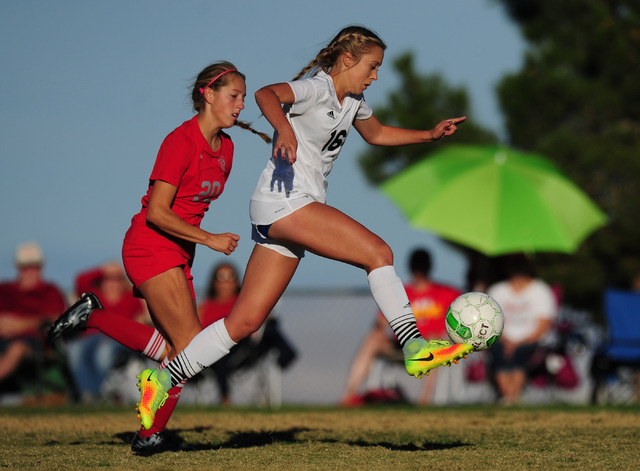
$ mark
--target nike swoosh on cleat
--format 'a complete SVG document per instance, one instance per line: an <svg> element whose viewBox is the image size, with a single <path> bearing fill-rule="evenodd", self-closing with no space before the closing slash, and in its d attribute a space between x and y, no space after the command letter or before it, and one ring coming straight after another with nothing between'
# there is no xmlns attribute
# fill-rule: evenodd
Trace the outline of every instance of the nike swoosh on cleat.
<svg viewBox="0 0 640 471"><path fill-rule="evenodd" d="M150 374L149 375L147 379L147 381L151 381L151 379L152 373Z"/></svg>
<svg viewBox="0 0 640 471"><path fill-rule="evenodd" d="M434 359L434 357L433 353L430 353L428 357L424 358L417 358L409 359L406 361L430 361Z"/></svg>

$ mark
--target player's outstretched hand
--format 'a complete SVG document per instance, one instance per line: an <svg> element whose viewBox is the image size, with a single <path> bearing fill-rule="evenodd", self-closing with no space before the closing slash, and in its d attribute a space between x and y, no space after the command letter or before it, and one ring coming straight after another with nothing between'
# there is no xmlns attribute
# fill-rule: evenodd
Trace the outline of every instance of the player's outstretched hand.
<svg viewBox="0 0 640 471"><path fill-rule="evenodd" d="M229 255L235 250L238 245L238 241L240 238L238 235L230 233L225 233L221 234L212 234L209 243L206 245L213 250Z"/></svg>
<svg viewBox="0 0 640 471"><path fill-rule="evenodd" d="M446 136L449 136L455 133L458 129L457 124L464 122L468 118L465 116L461 117L447 119L442 121L435 126L432 131L434 140L438 140Z"/></svg>

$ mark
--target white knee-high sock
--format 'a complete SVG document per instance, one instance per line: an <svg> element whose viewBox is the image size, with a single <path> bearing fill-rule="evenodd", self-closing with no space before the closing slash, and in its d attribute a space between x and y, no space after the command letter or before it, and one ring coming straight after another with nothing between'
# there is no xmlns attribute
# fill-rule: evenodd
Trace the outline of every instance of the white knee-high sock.
<svg viewBox="0 0 640 471"><path fill-rule="evenodd" d="M408 339L422 337L416 325L416 321L405 289L401 280L397 275L393 266L385 266L372 270L367 277L373 297L383 315L388 322L399 341L403 347Z"/></svg>
<svg viewBox="0 0 640 471"><path fill-rule="evenodd" d="M181 381L194 376L226 355L236 343L230 337L224 324L224 318L210 325L193 338L187 347L175 357L172 361L167 364L166 369L171 374L171 387L178 385Z"/></svg>

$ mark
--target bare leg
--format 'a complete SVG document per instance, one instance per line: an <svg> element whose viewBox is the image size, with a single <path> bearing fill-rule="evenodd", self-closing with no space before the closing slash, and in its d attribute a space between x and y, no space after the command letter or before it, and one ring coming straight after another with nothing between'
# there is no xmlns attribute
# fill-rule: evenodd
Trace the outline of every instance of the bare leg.
<svg viewBox="0 0 640 471"><path fill-rule="evenodd" d="M504 401L508 401L507 397L510 396L510 392L509 388L510 384L510 372L506 371L501 372L497 372L495 377L496 383Z"/></svg>
<svg viewBox="0 0 640 471"><path fill-rule="evenodd" d="M520 399L523 390L526 383L526 373L522 370L514 370L512 377L512 398L514 403L517 403Z"/></svg>
<svg viewBox="0 0 640 471"><path fill-rule="evenodd" d="M526 381L526 376L523 370L512 370L498 373L496 376L496 382L502 394L504 402L507 404L514 404L518 402Z"/></svg>
<svg viewBox="0 0 640 471"><path fill-rule="evenodd" d="M299 259L287 257L271 249L256 244L249 259L243 280L241 292L230 314L225 320L225 326L229 335L233 341L237 342L258 330L272 310L288 285L299 264Z"/></svg>
<svg viewBox="0 0 640 471"><path fill-rule="evenodd" d="M175 267L152 278L140 285L139 289L147 302L151 316L156 327L162 334L170 345L168 356L172 359L189 344L189 343L202 329L187 280L181 267Z"/></svg>
<svg viewBox="0 0 640 471"><path fill-rule="evenodd" d="M295 243L318 255L353 265L362 268L368 273L377 268L393 264L393 254L388 245L379 237L359 223L340 211L328 205L314 202L307 205L273 224L269 232L269 236L275 239Z"/></svg>
<svg viewBox="0 0 640 471"><path fill-rule="evenodd" d="M392 341L388 337L385 326L378 326L368 334L354 359L349 374L345 390L342 398L341 403L348 404L350 398L356 395L360 386L367 378L372 363L378 356L390 353L393 349Z"/></svg>

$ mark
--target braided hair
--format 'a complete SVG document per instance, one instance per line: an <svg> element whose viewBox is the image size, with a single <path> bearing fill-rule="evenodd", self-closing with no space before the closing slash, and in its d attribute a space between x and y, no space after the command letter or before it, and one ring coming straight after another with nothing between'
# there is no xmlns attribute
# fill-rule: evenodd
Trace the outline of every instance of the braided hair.
<svg viewBox="0 0 640 471"><path fill-rule="evenodd" d="M203 69L198 75L193 85L191 93L191 97L193 104L193 108L197 113L203 108L205 101L203 90L208 87L215 91L229 83L229 77L233 74L246 80L245 75L238 71L232 63L225 61L221 61L212 64ZM235 125L241 128L249 131L257 135L267 143L271 143L271 137L266 134L253 129L250 124L236 119Z"/></svg>
<svg viewBox="0 0 640 471"><path fill-rule="evenodd" d="M314 59L293 78L293 81L298 80L311 72L313 76L319 69L328 73L337 62L339 57L344 53L350 52L355 58L359 58L368 51L373 46L378 46L385 50L387 45L381 40L379 36L367 28L359 26L347 26L340 31L331 41L327 46L322 49Z"/></svg>

